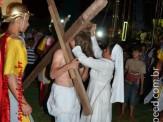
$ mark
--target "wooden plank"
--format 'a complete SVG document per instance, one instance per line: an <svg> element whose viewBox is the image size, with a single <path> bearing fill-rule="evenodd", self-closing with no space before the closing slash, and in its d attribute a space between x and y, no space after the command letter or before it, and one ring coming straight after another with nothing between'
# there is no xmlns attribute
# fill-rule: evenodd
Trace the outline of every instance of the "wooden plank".
<svg viewBox="0 0 163 122"><path fill-rule="evenodd" d="M93 113L93 112L90 105L87 94L86 93L85 89L82 82L81 76L79 75L79 71L77 70L72 70L72 68L70 72L69 72L71 77L73 80L74 85L79 98L81 103L83 107L83 110L86 115L89 115ZM57 17L54 15L58 12L53 10L56 10L52 8L51 3L49 6L49 10L52 18L53 20L54 26L57 33L58 38L63 52L66 63L70 63L68 62L72 61L73 57L72 55L71 48L67 45L68 46L66 49L66 46L64 42L64 34L66 33L62 32L62 27L59 23L58 25L59 22L57 22ZM69 58L71 57L72 59ZM51 0L47 0L49 1Z"/></svg>
<svg viewBox="0 0 163 122"><path fill-rule="evenodd" d="M64 35L65 33L64 32L61 24L57 24L60 22L57 22L57 17L54 15L59 11L54 11L54 10L50 4L49 9L50 13L53 20L54 25L59 41L59 42L61 46L64 56L66 63L70 63L71 61L68 55L66 47L64 43ZM75 78L75 74L73 70L71 68L69 71L72 79Z"/></svg>
<svg viewBox="0 0 163 122"><path fill-rule="evenodd" d="M108 1L106 0L95 0L95 2L93 2L89 8L84 11L84 12L75 22L68 30L65 35L65 42L68 43L76 36L83 27L85 27L86 24L93 18L107 5Z"/></svg>
<svg viewBox="0 0 163 122"><path fill-rule="evenodd" d="M57 25L60 27L60 30L62 34L64 34L65 32L64 32L64 29L60 21L60 17L55 3L54 0L47 0L48 5L51 6L52 11L49 11L49 12L55 11L55 13L53 14L50 13L51 15L52 16L55 17ZM62 35L62 37L65 35ZM54 15L55 15L55 16Z"/></svg>

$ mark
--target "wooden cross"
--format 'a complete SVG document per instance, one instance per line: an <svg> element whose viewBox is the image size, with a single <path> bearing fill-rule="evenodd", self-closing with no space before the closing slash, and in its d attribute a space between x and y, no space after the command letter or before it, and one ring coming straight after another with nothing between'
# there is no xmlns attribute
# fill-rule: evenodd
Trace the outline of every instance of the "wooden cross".
<svg viewBox="0 0 163 122"><path fill-rule="evenodd" d="M79 33L82 28L86 26L89 21L93 18L106 6L107 2L107 0L95 0L91 5L75 22L68 30L65 34L64 29L60 21L60 18L55 4L54 0L47 0L49 7L49 11L53 20L54 26L59 40L49 51L43 58L40 62L31 73L25 80L23 85L25 89L26 88L27 88L34 79L43 68L49 63L50 63L52 56L55 50L59 48L60 45L61 46L64 56L66 63L69 63L74 59L72 54L71 49L69 45L69 42ZM78 70L77 69L73 70L72 69L68 71L70 75L73 80L75 88L82 105L85 115L89 115L92 114L92 110L85 90L83 84Z"/></svg>

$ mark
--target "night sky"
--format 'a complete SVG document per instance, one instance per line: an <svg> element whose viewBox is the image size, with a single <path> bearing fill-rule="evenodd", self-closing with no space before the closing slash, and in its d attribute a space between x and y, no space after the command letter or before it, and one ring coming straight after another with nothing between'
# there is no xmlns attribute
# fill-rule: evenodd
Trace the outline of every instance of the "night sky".
<svg viewBox="0 0 163 122"><path fill-rule="evenodd" d="M68 27L71 26L71 25L81 14L83 12L95 1L93 0L55 0L56 5L60 15L60 18L65 18L69 13L71 16L70 20L67 24ZM48 9L47 1L45 0L23 0L23 3L26 4L30 11L30 12L34 14L35 16L30 19L30 25L35 26L48 27L48 26L50 22L50 15ZM104 8L103 12L99 12L101 13L94 19L97 24L101 22L104 15L105 10ZM111 23L111 18L108 19L109 23ZM110 9L108 13L112 11ZM113 13L110 13L110 17L112 14ZM99 18L99 22L98 20Z"/></svg>
<svg viewBox="0 0 163 122"><path fill-rule="evenodd" d="M33 25L47 27L50 21L50 15L48 9L47 1L45 0L23 0L23 3L26 4L30 11L32 13L36 16L31 19L31 24ZM80 12L80 0L55 0L56 5L59 12L61 18L65 18L69 13L71 16L71 18L69 23L73 23L78 17Z"/></svg>
<svg viewBox="0 0 163 122"><path fill-rule="evenodd" d="M71 18L68 24L73 23L81 14L85 9L89 7L89 5L95 0L55 0L55 2L59 12L61 18L65 18L69 13L71 16ZM48 25L50 22L50 15L48 9L47 1L45 0L23 0L23 3L27 5L31 13L32 13L36 16L31 19L31 24L35 26L49 27L48 26ZM154 18L155 4L154 0L143 0L144 4L144 8L143 8L145 20L147 24L152 24L148 22L152 21L150 19ZM105 25L105 27L110 27L111 25L113 10L113 2L114 4L115 0L108 0L108 4L109 8L103 25ZM100 27L101 22L102 23L106 10L107 6L103 11L98 14L93 20L93 22L97 23ZM122 12L123 3L121 3L120 6L119 6L121 10L119 11ZM120 13L119 19L120 18L121 20L121 17L122 13ZM128 0L127 0L125 1L130 1ZM133 11L134 10L130 11L133 12ZM133 15L132 12L131 15ZM135 0L131 0L133 1Z"/></svg>
<svg viewBox="0 0 163 122"><path fill-rule="evenodd" d="M42 18L48 16L49 16L48 7L46 0L23 0L23 3L26 4L29 9L31 13L35 14L36 17L38 17Z"/></svg>
<svg viewBox="0 0 163 122"><path fill-rule="evenodd" d="M94 0L55 0L55 2L60 14L67 15L65 14L70 14L70 13L74 15L79 13L85 10ZM47 2L46 0L23 0L23 3L27 5L31 12L35 14L37 17L41 17L42 18L48 16L49 16L49 14Z"/></svg>

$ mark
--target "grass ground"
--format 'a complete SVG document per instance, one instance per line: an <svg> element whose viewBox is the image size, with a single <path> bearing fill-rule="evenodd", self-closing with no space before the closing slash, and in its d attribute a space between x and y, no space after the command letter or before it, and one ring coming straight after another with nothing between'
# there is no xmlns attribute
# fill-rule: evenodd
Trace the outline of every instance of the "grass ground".
<svg viewBox="0 0 163 122"><path fill-rule="evenodd" d="M33 82L25 91L24 93L25 97L31 106L33 111L32 110L32 115L35 122L51 122L51 116L45 113L43 109L40 108L39 103L39 93L38 84L35 82ZM139 104L141 103L137 104L135 108L135 112L134 114L137 120L137 122L153 122L153 117L151 112L149 112L150 108L150 106L149 105ZM129 111L129 110L130 109L126 108L125 114L122 120L118 120L117 117L120 112L120 104L119 103L113 104L113 110L112 117L113 115L112 122L131 122L131 120L130 120L128 115Z"/></svg>

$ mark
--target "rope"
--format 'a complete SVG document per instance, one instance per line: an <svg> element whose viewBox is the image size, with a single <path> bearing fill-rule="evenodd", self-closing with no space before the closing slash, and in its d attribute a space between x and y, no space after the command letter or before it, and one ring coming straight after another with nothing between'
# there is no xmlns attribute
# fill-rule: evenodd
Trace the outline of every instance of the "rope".
<svg viewBox="0 0 163 122"><path fill-rule="evenodd" d="M109 80L99 93L95 99L92 105L92 107L99 96L106 87L110 82ZM91 119L89 120L92 120L92 116L91 114Z"/></svg>

